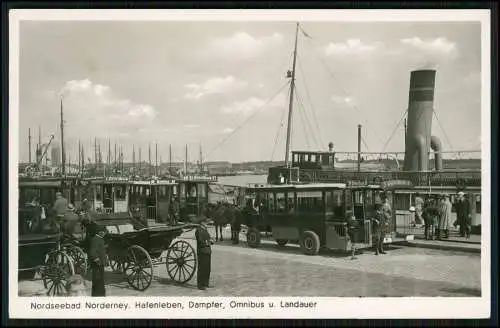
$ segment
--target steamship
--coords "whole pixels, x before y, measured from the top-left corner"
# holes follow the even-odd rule
[[[459,153],[442,150],[442,142],[431,133],[434,104],[435,82],[436,70],[417,70],[411,72],[410,77],[408,112],[405,127],[405,151],[400,153],[373,153],[361,152],[361,126],[358,126],[358,152],[350,153],[357,155],[357,162],[339,162],[331,142],[328,151],[292,151],[292,161],[284,165],[270,168],[268,172],[268,184],[295,183],[319,183],[376,184],[391,187],[395,194],[393,207],[399,220],[398,226],[403,229],[408,228],[410,217],[409,209],[412,205],[416,194],[449,194],[453,204],[456,193],[461,191],[466,194],[473,210],[472,225],[478,227],[481,223],[481,173],[480,158],[460,161],[471,164],[469,169],[453,168],[453,164],[461,160],[443,159],[446,155]],[[367,162],[364,158],[375,154],[379,155],[377,160]],[[400,168],[398,158],[404,156],[404,165]],[[463,151],[479,154],[481,151]],[[453,209],[452,216],[456,215]]]

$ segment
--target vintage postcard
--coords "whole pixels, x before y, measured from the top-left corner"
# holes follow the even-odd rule
[[[490,309],[490,11],[404,10],[239,11],[113,10],[15,10],[10,12],[9,115],[10,120],[9,311],[11,318],[489,318]]]

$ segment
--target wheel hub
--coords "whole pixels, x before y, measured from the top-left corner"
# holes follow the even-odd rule
[[[183,266],[185,262],[184,258],[177,258],[176,260],[176,264],[179,266]]]

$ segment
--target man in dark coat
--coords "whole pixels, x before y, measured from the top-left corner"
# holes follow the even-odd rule
[[[104,238],[105,232],[103,228],[99,228],[96,234],[91,238],[90,243],[89,254],[88,254],[92,270],[92,297],[102,297],[106,296],[105,288],[104,273],[104,269],[107,264],[107,257],[106,255]]]
[[[179,216],[179,210],[180,206],[179,205],[179,201],[177,197],[174,197],[170,203],[169,209],[169,213],[172,226],[173,225],[177,224],[177,223]]]
[[[207,228],[200,219],[199,225],[196,229],[195,235],[197,243],[198,270],[197,275],[197,285],[198,289],[203,290],[209,287],[209,283],[211,271],[211,247],[212,243],[210,235]]]
[[[457,223],[459,227],[460,236],[463,237],[470,238],[471,214],[470,205],[468,199],[464,198],[465,194],[459,191],[457,200],[455,204],[456,213],[457,217]]]
[[[426,240],[434,240],[437,235],[437,230],[439,229],[438,225],[439,209],[437,206],[437,200],[433,198],[429,197],[425,205],[422,215],[425,223],[425,227],[424,234]]]

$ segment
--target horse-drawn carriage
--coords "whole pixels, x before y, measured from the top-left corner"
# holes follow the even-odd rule
[[[177,283],[186,283],[191,280],[195,273],[197,264],[196,251],[190,243],[184,240],[174,240],[183,233],[196,228],[197,224],[185,224],[173,226],[162,226],[148,227],[137,222],[130,218],[118,218],[100,214],[93,214],[92,221],[100,228],[105,229],[106,233],[105,238],[109,265],[113,271],[122,273],[130,286],[137,290],[142,291],[149,287],[153,278],[154,267],[165,263],[168,276]],[[161,255],[166,251],[165,257]]]

